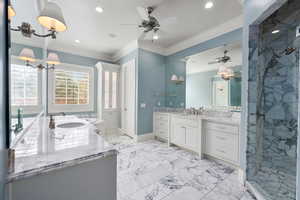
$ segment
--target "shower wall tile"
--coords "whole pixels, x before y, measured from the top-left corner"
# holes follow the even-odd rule
[[[298,127],[298,108],[299,52],[296,51],[290,54],[285,54],[285,49],[293,44],[295,37],[295,28],[300,19],[300,12],[296,10],[297,6],[293,5],[293,1],[283,7],[287,11],[281,10],[275,15],[271,15],[274,18],[265,20],[262,24],[255,26],[250,26],[249,38],[249,60],[248,83],[249,87],[248,96],[247,157],[247,180],[254,185],[256,185],[274,200],[280,200],[284,199],[291,200],[296,200],[297,145]],[[280,34],[274,35],[271,34],[273,27],[281,29]],[[280,25],[276,24],[280,20]]]

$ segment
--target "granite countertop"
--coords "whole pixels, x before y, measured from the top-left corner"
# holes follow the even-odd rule
[[[229,117],[229,116],[216,115],[204,114],[198,115],[186,114],[182,112],[169,112],[165,111],[159,112],[161,111],[157,111],[155,112],[162,113],[169,113],[167,114],[178,116],[184,118],[184,119],[197,120],[199,119],[212,121],[221,123],[225,123],[229,124],[238,125],[240,124],[240,113],[236,114],[231,114],[233,115]]]
[[[31,128],[22,139],[14,148],[14,156],[10,156],[10,172],[7,179],[7,183],[36,175],[63,168],[76,165],[80,163],[91,161],[100,158],[117,154],[117,151],[103,139],[103,137],[96,132],[96,128],[92,121],[97,121],[95,120],[79,118],[75,116],[58,116],[60,117],[55,117],[56,127],[53,131],[48,128],[48,119],[44,117],[40,117],[32,126]],[[75,128],[60,128],[56,126],[68,122],[76,122],[85,124],[83,126]]]

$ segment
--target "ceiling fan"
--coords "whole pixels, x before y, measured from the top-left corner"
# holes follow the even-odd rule
[[[143,31],[139,39],[148,39],[148,35],[153,36],[151,40],[155,40],[159,39],[158,32],[158,31],[163,32],[165,32],[161,30],[161,26],[164,26],[176,23],[177,20],[176,17],[171,17],[161,20],[161,22],[155,17],[153,16],[153,12],[155,11],[157,7],[151,6],[149,6],[145,8],[143,7],[137,7],[137,11],[141,18],[142,18],[142,22],[137,27]],[[125,25],[134,25],[132,24],[122,24]],[[149,34],[147,34],[151,32],[153,33],[153,35]]]
[[[210,62],[208,63],[209,65],[214,64],[222,63],[226,63],[231,61],[231,57],[227,55],[229,51],[227,50],[224,51],[224,56],[216,58],[215,61]]]

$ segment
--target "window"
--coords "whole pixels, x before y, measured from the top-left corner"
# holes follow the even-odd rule
[[[68,64],[64,64],[56,67],[55,71],[49,71],[49,100],[48,107],[50,113],[65,112],[89,112],[94,111],[94,68],[74,65]]]
[[[38,113],[41,109],[41,75],[38,70],[24,65],[24,63],[16,59],[12,59],[12,63],[10,66],[10,95],[11,97],[10,102],[12,109],[12,113],[14,114],[18,108],[22,108],[25,115],[26,114],[31,114]]]
[[[38,74],[37,69],[35,69],[25,66],[14,64],[12,64],[11,67],[11,102],[12,106],[36,106],[38,103]]]
[[[104,72],[103,79],[104,89],[103,93],[104,97],[104,108],[107,109],[116,109],[118,106],[118,100],[117,102],[118,95],[117,97],[118,91],[118,72],[109,70],[105,70]]]
[[[74,72],[70,71],[56,70],[55,73],[55,104],[88,104],[89,102],[89,74],[85,72]]]

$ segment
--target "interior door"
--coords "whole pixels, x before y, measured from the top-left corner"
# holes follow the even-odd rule
[[[123,65],[122,68],[122,81],[123,85],[122,90],[122,108],[121,115],[122,117],[121,122],[122,120],[121,128],[123,132],[130,136],[134,138],[136,136],[135,129],[136,113],[135,115],[136,109],[135,111],[136,101],[136,77],[135,73],[136,69],[135,64],[135,60],[131,60]]]
[[[9,139],[8,135],[9,133],[8,129],[9,125],[9,88],[8,84],[9,82],[8,77],[9,79],[8,55],[8,47],[9,41],[8,32],[7,5],[7,1],[3,0],[0,0],[0,29],[0,38],[1,42],[0,49],[0,77],[1,75],[0,82],[0,199],[5,199],[5,181],[7,174],[7,149],[9,145]]]
[[[107,132],[108,133],[113,132],[114,134],[117,130],[119,126],[119,117],[120,113],[119,104],[119,68],[118,66],[105,64],[102,70],[102,85],[103,89],[102,90],[102,95],[103,99],[102,100],[103,104],[102,105],[103,107],[102,118],[105,122],[106,133]]]

